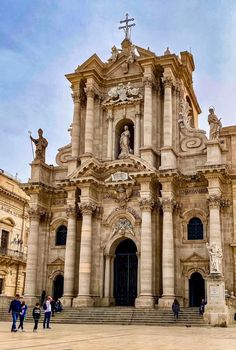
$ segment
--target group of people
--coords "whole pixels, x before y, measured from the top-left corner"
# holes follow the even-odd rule
[[[32,314],[34,322],[34,326],[33,331],[36,332],[38,328],[38,324],[41,316],[41,305],[44,311],[44,315],[43,328],[50,329],[50,320],[52,315],[53,317],[55,312],[60,312],[63,310],[61,301],[59,299],[55,302],[51,296],[49,296],[41,302],[42,306],[38,301],[35,305],[33,309]],[[24,322],[28,308],[24,300],[20,302],[20,297],[17,293],[15,297],[10,304],[9,311],[12,315],[12,323],[11,332],[16,332],[19,330],[24,331]],[[18,317],[20,322],[17,329],[16,321],[17,323]]]
[[[175,322],[178,319],[180,310],[180,305],[177,299],[175,298],[172,304],[172,309],[174,316]],[[204,314],[206,302],[204,299],[202,299],[199,307],[199,314],[202,315]]]

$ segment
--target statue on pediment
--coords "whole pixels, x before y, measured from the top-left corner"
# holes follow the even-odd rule
[[[46,148],[48,145],[48,141],[43,136],[43,131],[40,127],[40,129],[38,129],[38,136],[40,136],[36,139],[31,136],[31,134],[30,133],[30,138],[33,143],[34,143],[36,147],[35,152],[35,160],[39,160],[45,162],[45,158]]]
[[[118,58],[119,54],[119,50],[117,49],[115,45],[111,48],[111,56],[108,61],[112,62],[116,62]]]
[[[215,115],[213,106],[212,108],[211,106],[209,109],[210,114],[208,116],[208,122],[210,126],[210,131],[209,136],[210,140],[215,140],[219,138],[222,127],[221,118],[219,118]]]

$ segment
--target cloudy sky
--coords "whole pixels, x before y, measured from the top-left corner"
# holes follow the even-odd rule
[[[55,164],[56,150],[69,142],[69,134],[67,130],[72,120],[73,105],[69,83],[63,75],[73,72],[75,68],[95,52],[105,61],[110,57],[110,48],[114,45],[119,46],[124,37],[124,32],[118,30],[119,21],[124,18],[126,12],[135,19],[136,25],[132,33],[132,43],[145,48],[149,47],[158,55],[162,55],[168,45],[172,53],[190,50],[194,56],[196,69],[193,76],[195,89],[202,112],[199,118],[199,127],[208,131],[207,117],[209,105],[213,105],[218,116],[222,118],[223,126],[236,124],[236,47],[235,43],[236,31],[236,0],[230,0],[128,0],[14,0],[0,0],[0,167],[26,182],[30,175],[29,164],[32,160],[32,151],[29,139],[28,130],[36,137],[38,128],[42,128],[49,143],[47,150],[47,164]]]

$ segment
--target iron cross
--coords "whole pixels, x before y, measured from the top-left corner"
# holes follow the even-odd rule
[[[134,18],[130,18],[129,20],[128,15],[128,13],[126,13],[126,17],[125,20],[121,20],[120,23],[125,23],[125,25],[123,26],[119,26],[118,30],[119,29],[124,29],[125,35],[125,39],[130,39],[131,29],[131,27],[135,26],[134,22],[133,24],[127,24],[131,21],[134,21]]]

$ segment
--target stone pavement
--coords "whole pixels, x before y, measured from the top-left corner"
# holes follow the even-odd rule
[[[52,324],[53,329],[45,330],[42,329],[42,324],[39,324],[39,330],[36,334],[32,332],[33,325],[30,322],[25,324],[25,332],[10,333],[10,328],[11,324],[8,322],[0,322],[0,350],[14,350],[29,349],[36,350],[40,349],[45,350],[101,350],[127,350],[181,350],[236,350],[236,327],[234,326],[228,328],[198,327],[185,327],[181,326],[177,327],[139,326],[105,325],[79,325],[71,324],[67,325],[59,324]]]

